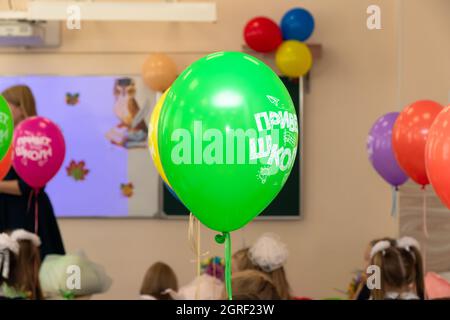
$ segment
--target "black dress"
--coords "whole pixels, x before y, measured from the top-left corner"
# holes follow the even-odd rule
[[[41,240],[41,244],[40,251],[42,260],[48,254],[65,254],[64,247],[59,229],[50,200],[44,190],[40,190],[37,197],[30,186],[27,185],[17,174],[13,168],[11,168],[4,180],[18,180],[22,196],[17,196],[0,193],[0,232],[9,231],[21,228],[35,233],[35,207],[36,201],[38,208],[38,234]]]

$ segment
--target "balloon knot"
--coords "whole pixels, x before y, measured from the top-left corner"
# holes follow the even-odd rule
[[[224,243],[226,238],[225,235],[226,234],[218,234],[215,236],[215,240],[218,244],[222,244]]]

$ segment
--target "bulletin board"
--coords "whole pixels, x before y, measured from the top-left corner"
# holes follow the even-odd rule
[[[147,123],[156,100],[156,93],[151,91],[144,85],[139,76],[127,75],[95,76],[52,76],[17,76],[0,77],[0,92],[11,86],[18,85],[27,85],[32,91],[35,97],[38,115],[49,118],[61,128],[66,144],[66,155],[60,171],[48,184],[45,189],[52,203],[56,216],[62,218],[90,217],[113,218],[142,217],[157,217],[159,184],[158,175],[153,165],[147,144]]]

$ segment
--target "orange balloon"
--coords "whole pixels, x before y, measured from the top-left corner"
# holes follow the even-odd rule
[[[417,183],[423,186],[429,184],[425,166],[425,146],[429,130],[435,118],[442,111],[443,106],[431,100],[422,100],[413,103],[404,109],[400,114],[395,123],[393,128],[392,141],[394,152],[398,163],[405,173]]]
[[[0,162],[0,180],[3,180],[8,173],[11,167],[12,163],[12,147],[10,146],[7,153],[4,157]]]
[[[175,63],[171,58],[164,54],[152,54],[147,58],[142,67],[142,77],[146,85],[152,90],[162,92],[169,88],[177,76],[177,68]]]
[[[430,129],[426,145],[425,160],[428,177],[435,191],[443,203],[450,209],[450,106],[448,106],[437,116]]]

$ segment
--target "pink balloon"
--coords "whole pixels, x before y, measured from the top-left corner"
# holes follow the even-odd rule
[[[15,129],[13,143],[14,152],[13,159],[13,166],[19,176],[30,186],[37,189],[45,186],[56,174],[62,165],[65,155],[65,142],[60,128],[50,120],[43,117],[30,117],[20,123]]]

